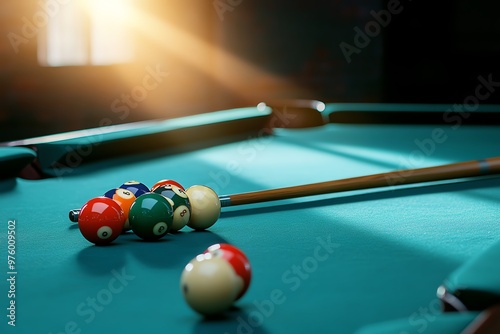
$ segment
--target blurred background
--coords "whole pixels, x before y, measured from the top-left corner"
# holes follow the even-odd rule
[[[497,1],[330,0],[59,0],[1,0],[0,8],[0,142],[66,131],[155,119],[162,119],[258,104],[262,101],[285,98],[318,99],[327,102],[370,102],[461,103],[476,90],[479,75],[500,83],[500,26],[497,18],[500,7]],[[499,103],[500,93],[494,90],[485,103]]]

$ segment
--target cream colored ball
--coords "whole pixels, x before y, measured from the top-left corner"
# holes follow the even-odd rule
[[[186,190],[191,206],[191,213],[189,221],[186,225],[196,230],[203,230],[212,226],[219,219],[221,208],[221,204],[218,195],[211,188],[200,185],[194,185]]]
[[[229,309],[233,304],[242,286],[242,280],[236,274],[229,262],[219,257],[214,257],[210,254],[200,254],[186,265],[181,275],[180,286],[184,298],[189,306],[194,310],[202,315],[209,316],[220,315]]]

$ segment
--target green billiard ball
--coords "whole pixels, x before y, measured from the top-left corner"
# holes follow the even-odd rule
[[[156,240],[161,238],[169,232],[173,223],[173,208],[170,202],[162,195],[155,193],[148,193],[138,196],[130,208],[129,215],[129,221],[131,229],[136,235],[145,240]]]

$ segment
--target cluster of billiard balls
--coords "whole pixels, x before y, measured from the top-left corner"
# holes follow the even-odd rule
[[[243,296],[249,287],[251,279],[251,268],[250,263],[246,255],[237,247],[227,244],[222,243],[213,245],[207,248],[203,253],[198,255],[186,265],[181,275],[180,287],[185,300],[192,309],[201,314],[207,316],[214,316],[222,314],[233,306],[233,303]]]
[[[174,180],[160,180],[150,188],[142,183],[135,181],[130,181],[108,191],[104,195],[92,199],[83,205],[78,215],[78,226],[83,236],[89,241],[97,245],[108,244],[117,238],[122,232],[132,230],[136,235],[145,240],[157,240],[169,233],[173,233],[187,226],[197,230],[203,230],[213,225],[220,216],[220,201],[216,193],[208,187],[196,185],[186,189]],[[233,303],[243,296],[249,287],[251,279],[251,267],[247,256],[237,247],[223,243],[209,246],[203,253],[198,255],[187,264],[181,274],[180,287],[187,304],[195,311],[207,317],[221,314],[229,309]]]
[[[220,201],[216,193],[208,187],[196,185],[186,189],[176,181],[170,180],[160,180],[150,188],[138,181],[130,181],[108,191],[103,195],[90,200],[82,206],[78,216],[78,226],[83,236],[89,241],[97,245],[105,245],[110,243],[118,237],[122,232],[132,230],[136,235],[145,240],[157,240],[169,233],[174,233],[187,226],[197,230],[203,230],[213,225],[220,216]]]

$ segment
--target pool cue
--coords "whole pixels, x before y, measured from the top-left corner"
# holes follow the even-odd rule
[[[244,193],[224,196],[220,196],[221,206],[231,206],[301,197],[346,191],[366,189],[388,186],[410,184],[478,176],[495,174],[500,173],[500,157],[481,160],[477,160],[431,167],[403,170],[370,175],[296,186]]]
[[[480,160],[476,160],[430,167],[402,170],[370,175],[302,185],[266,190],[219,196],[221,207],[249,204],[272,201],[317,195],[347,191],[419,183],[454,179],[487,175],[500,174],[500,157],[494,157]],[[78,221],[79,209],[69,211],[70,220],[74,222]]]

